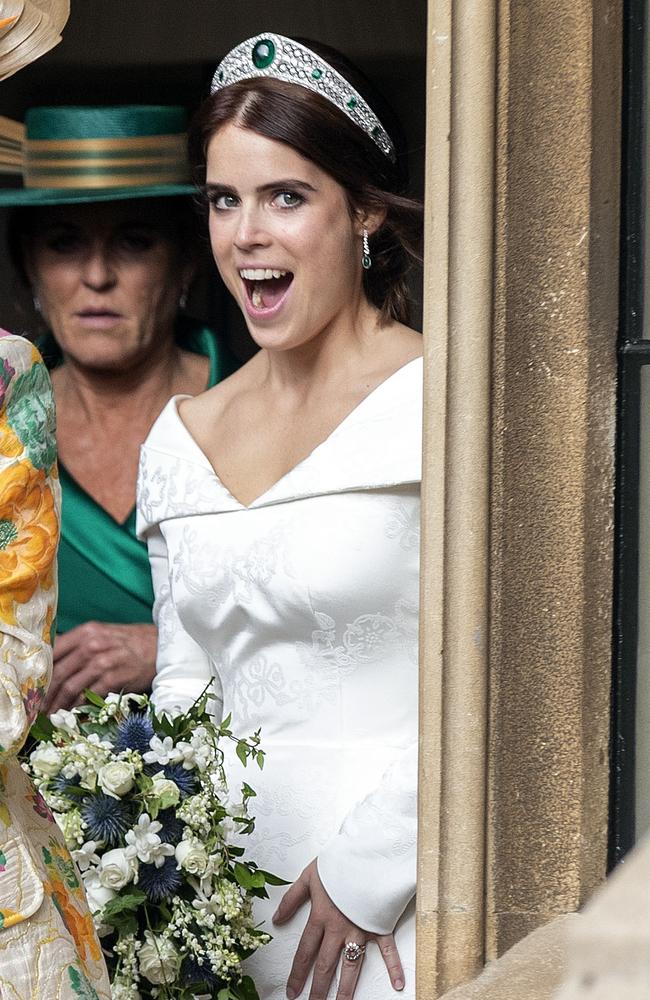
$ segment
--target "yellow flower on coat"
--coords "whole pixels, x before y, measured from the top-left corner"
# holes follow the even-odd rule
[[[54,639],[53,629],[56,607],[54,603],[48,605],[46,616],[42,632],[42,636],[43,641],[53,646],[53,637]]]
[[[15,458],[21,456],[24,450],[24,446],[13,429],[9,425],[5,411],[0,418],[0,454],[5,458]]]
[[[53,495],[47,483],[44,471],[35,469],[27,460],[11,466],[0,474],[0,615],[8,624],[16,624],[14,609],[16,603],[25,603],[30,600],[40,585],[50,587],[53,582],[53,565],[57,547],[59,528]]]

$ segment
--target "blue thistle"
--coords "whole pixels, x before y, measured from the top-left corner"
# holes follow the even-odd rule
[[[114,748],[117,753],[130,749],[144,753],[150,749],[150,741],[154,734],[153,727],[148,717],[142,713],[133,713],[119,724],[114,742]]]
[[[103,841],[110,846],[117,846],[131,826],[132,820],[129,810],[122,801],[106,795],[101,792],[86,799],[81,810],[82,816],[87,825],[87,833],[88,839]]]
[[[182,838],[185,826],[182,821],[177,818],[173,809],[169,808],[161,811],[156,818],[162,825],[162,829],[158,831],[158,835],[163,843],[168,843],[176,846]]]
[[[197,781],[192,771],[184,769],[181,764],[168,764],[164,769],[164,773],[165,777],[175,782],[179,789],[181,794],[181,799],[194,794],[197,789]]]
[[[80,783],[80,776],[78,775],[70,779],[66,778],[61,774],[57,774],[50,782],[50,789],[56,792],[56,793],[65,795],[70,788],[75,787],[79,787]]]
[[[141,864],[139,868],[138,881],[138,887],[146,893],[152,903],[157,904],[172,897],[182,884],[183,880],[181,873],[177,869],[177,864],[174,856],[165,858],[163,865],[159,868],[152,864]]]
[[[206,960],[204,965],[196,958],[192,956],[186,956],[182,964],[181,971],[181,979],[184,984],[193,984],[204,983],[211,988],[221,985],[221,980],[214,972]]]

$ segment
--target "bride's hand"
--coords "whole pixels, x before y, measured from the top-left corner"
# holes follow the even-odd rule
[[[286,892],[272,920],[277,925],[286,923],[307,900],[311,900],[311,911],[294,958],[285,993],[290,1000],[294,1000],[302,991],[312,966],[314,971],[309,1000],[325,1000],[346,943],[355,942],[362,946],[371,941],[377,944],[383,957],[393,989],[400,990],[404,988],[404,975],[393,935],[379,935],[368,933],[350,922],[331,900],[321,883],[315,859],[304,870],[298,879]],[[337,996],[337,1000],[351,1000],[354,994],[364,955],[354,961],[343,958]]]

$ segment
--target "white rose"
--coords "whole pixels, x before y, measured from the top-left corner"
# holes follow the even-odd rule
[[[55,727],[71,734],[78,732],[78,721],[75,713],[64,709],[61,709],[50,715],[50,721]]]
[[[96,870],[99,882],[103,887],[114,890],[119,890],[132,880],[137,872],[138,866],[135,859],[127,857],[126,852],[122,847],[107,852],[102,856],[101,861]]]
[[[151,983],[171,985],[176,979],[180,966],[180,955],[171,941],[160,938],[156,939],[150,931],[145,931],[146,941],[138,952],[138,963],[140,971]]]
[[[183,840],[176,846],[175,853],[175,857],[177,864],[191,875],[201,875],[205,872],[208,861],[208,855],[204,848],[198,841],[190,840]]]
[[[119,798],[127,793],[133,787],[135,774],[133,765],[123,761],[114,761],[101,767],[98,772],[98,782],[103,791],[110,796],[115,798]]]
[[[153,778],[153,782],[150,794],[154,797],[164,799],[164,807],[168,808],[177,804],[180,800],[180,790],[177,784],[170,779],[157,776]]]
[[[61,764],[61,756],[59,750],[53,745],[48,743],[32,752],[30,756],[30,762],[33,769],[36,773],[45,776],[54,776],[59,772]]]
[[[116,891],[101,884],[95,870],[89,877],[84,879],[84,885],[89,909],[92,914],[96,913],[102,909],[104,905],[116,896]]]

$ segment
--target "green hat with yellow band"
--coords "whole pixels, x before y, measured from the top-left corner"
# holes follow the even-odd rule
[[[0,173],[22,175],[23,187],[0,188],[0,206],[52,205],[193,194],[196,189],[191,182],[186,150],[187,117],[184,108],[175,106],[132,105],[108,107],[41,107],[28,110],[24,125],[0,116]]]

